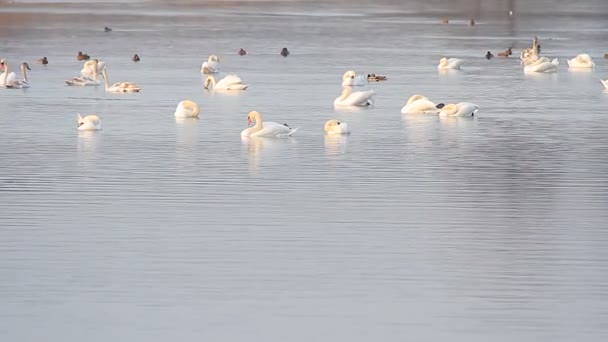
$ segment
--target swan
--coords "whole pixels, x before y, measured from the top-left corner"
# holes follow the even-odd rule
[[[445,58],[441,58],[439,63],[437,67],[439,69],[460,69],[462,64],[463,64],[463,60],[462,59],[454,58],[447,58],[443,57]]]
[[[77,114],[78,130],[83,131],[97,131],[102,129],[101,121],[99,117],[96,115],[88,115],[84,117],[82,117],[79,113]]]
[[[201,68],[201,73],[205,74],[209,74],[218,73],[219,71],[219,66],[220,58],[215,55],[210,55],[207,61],[202,63]]]
[[[412,95],[408,100],[405,106],[401,110],[401,114],[437,114],[444,107],[443,103],[436,104],[430,101],[427,97],[420,95]]]
[[[608,89],[608,79],[604,80],[601,80],[601,82],[607,91]]]
[[[339,120],[332,119],[327,121],[324,125],[324,129],[327,134],[349,134],[352,132],[351,131],[347,123],[338,121]]]
[[[198,118],[200,111],[198,104],[192,101],[186,100],[180,102],[179,103],[174,114],[175,118]]]
[[[547,57],[540,57],[534,62],[525,66],[524,68],[524,72],[530,72],[547,73],[556,72],[559,64],[558,58],[554,58],[551,62]]]
[[[102,71],[102,75],[104,80],[105,90],[107,92],[140,92],[141,88],[134,83],[130,82],[120,82],[114,83],[110,88],[106,69],[105,67]]]
[[[372,98],[375,94],[375,91],[371,90],[367,91],[362,91],[352,92],[351,88],[345,87],[342,91],[340,96],[334,100],[334,106],[367,106],[373,104]]]
[[[91,69],[93,72],[92,77],[84,76],[78,76],[71,79],[65,81],[68,86],[99,86],[101,83],[98,77],[97,71],[98,61],[97,59],[92,60]]]
[[[479,106],[475,104],[467,102],[462,102],[457,104],[449,104],[444,106],[439,113],[440,116],[455,116],[459,117],[470,116],[474,116],[479,111]]]
[[[594,68],[596,64],[592,61],[591,57],[587,54],[580,54],[575,57],[569,60],[567,60],[569,67],[570,68]]]
[[[97,60],[98,59],[94,59],[89,61],[88,61],[83,64],[83,67],[80,72],[82,76],[92,77],[94,76],[95,64],[96,66],[96,71],[99,75],[105,67],[105,62]]]
[[[221,90],[246,90],[248,87],[248,85],[242,84],[241,78],[234,74],[230,74],[216,82],[215,76],[210,75],[205,78],[204,85],[204,89],[209,89],[210,84],[214,89]]]
[[[532,46],[533,47],[524,49],[521,51],[520,58],[521,63],[525,66],[529,65],[535,62],[539,59],[540,47],[538,44],[538,38],[534,36]]]
[[[283,137],[290,136],[297,132],[298,128],[292,128],[285,124],[280,124],[273,122],[263,122],[262,118],[260,113],[256,111],[252,111],[248,113],[247,121],[248,119],[248,126],[251,125],[251,121],[255,121],[255,125],[252,127],[246,129],[241,132],[241,137]]]
[[[20,64],[22,79],[17,79],[14,72],[9,72],[8,63],[7,61],[3,59],[0,62],[4,71],[2,85],[7,88],[11,89],[15,89],[30,88],[29,84],[26,69],[31,70],[27,62],[25,62]]]
[[[366,81],[362,75],[357,76],[354,71],[347,71],[343,74],[342,81],[342,86],[362,86],[366,84]]]

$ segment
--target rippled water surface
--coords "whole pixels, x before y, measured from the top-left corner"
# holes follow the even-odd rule
[[[21,61],[29,61],[31,89],[0,91],[0,335],[2,341],[179,341],[606,341],[608,327],[608,95],[598,80],[608,78],[606,2],[545,1],[518,8],[510,19],[505,2],[480,9],[469,7],[479,2],[389,2],[216,2],[202,6],[177,6],[147,2],[50,5],[29,3],[0,5],[0,53],[14,71]],[[69,88],[62,81],[78,74],[81,64],[74,56],[80,50],[107,62],[110,81],[135,81],[144,89],[140,94],[105,94],[102,87]],[[377,92],[375,107],[339,111],[331,105],[338,95],[343,71],[387,75],[389,81],[367,85]],[[484,52],[526,48],[535,34],[540,37],[543,55],[560,58],[559,72],[548,75],[524,75],[517,58],[485,60]],[[423,94],[437,102],[474,102],[482,108],[475,118],[445,118],[399,114],[406,100],[412,94]],[[220,55],[223,74],[236,73],[251,87],[246,91],[230,94],[203,90],[199,64],[211,54]],[[249,110],[259,110],[266,119],[301,128],[291,139],[240,139]],[[183,98],[199,102],[202,114],[199,120],[176,121],[172,111]],[[97,113],[103,121],[104,131],[86,134],[76,131],[76,113]],[[598,64],[592,72],[569,72],[565,59],[588,52]],[[322,124],[332,117],[349,123],[354,133],[344,137],[324,137]],[[442,55],[466,60],[461,72],[439,73],[435,66]],[[284,45],[292,51],[286,59],[277,54]],[[477,26],[467,26],[470,13],[476,13]],[[51,61],[45,67],[34,61],[44,55]],[[235,54],[241,46],[250,52],[246,57]],[[136,64],[129,59],[136,52],[143,60]]]

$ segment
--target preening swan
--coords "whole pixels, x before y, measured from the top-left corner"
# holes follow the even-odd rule
[[[525,66],[529,65],[535,62],[539,59],[539,55],[540,51],[538,43],[538,38],[534,36],[532,47],[530,48],[523,49],[520,55],[520,59],[521,63]]]
[[[2,86],[11,89],[17,89],[28,88],[30,87],[28,81],[26,69],[31,70],[27,62],[25,62],[20,65],[22,79],[17,79],[15,72],[9,72],[8,63],[5,59],[0,61],[0,65],[4,71],[4,73],[2,76]]]
[[[93,78],[95,73],[94,72],[95,68],[98,74],[101,73],[105,66],[105,62],[97,60],[98,59],[95,59],[88,61],[83,64],[83,67],[80,72],[82,76],[87,76],[85,77]]]
[[[604,80],[601,80],[601,82],[607,91],[608,89],[608,79]]]
[[[447,58],[443,57],[445,58],[441,58],[439,63],[437,67],[439,69],[460,69],[464,61],[462,59],[454,58]]]
[[[71,79],[65,81],[68,86],[97,86],[101,84],[97,73],[98,61],[99,60],[95,59],[86,63],[91,63],[92,77],[84,76],[78,76]]]
[[[256,111],[252,111],[248,113],[247,121],[248,119],[248,126],[251,125],[251,121],[255,121],[255,125],[252,127],[246,129],[241,132],[241,137],[283,137],[290,136],[297,132],[298,128],[292,128],[285,124],[280,124],[273,122],[263,122],[262,118],[260,113]]]
[[[79,113],[77,114],[78,130],[83,131],[97,131],[102,129],[101,121],[99,117],[96,115],[88,115],[84,117],[82,117]]]
[[[102,72],[102,74],[104,81],[105,91],[108,92],[138,92],[142,89],[134,83],[130,82],[120,82],[114,83],[110,88],[106,69],[105,67]]]
[[[540,57],[534,62],[525,66],[524,68],[524,72],[550,73],[556,72],[559,64],[558,58],[554,58],[551,62],[547,57]]]
[[[401,110],[401,114],[435,114],[439,113],[440,109],[444,107],[443,103],[436,104],[431,101],[426,97],[421,95],[412,95],[408,100],[405,106]]]
[[[372,98],[375,94],[375,91],[371,90],[367,91],[362,91],[352,92],[352,89],[348,87],[344,87],[342,91],[341,95],[334,100],[334,106],[367,106],[373,104]]]
[[[580,54],[575,57],[569,60],[567,60],[569,67],[570,68],[594,68],[596,64],[592,61],[591,57],[587,54]]]
[[[351,132],[350,128],[349,128],[347,123],[338,121],[339,120],[332,119],[327,121],[324,125],[324,129],[327,134],[350,134]]]
[[[470,116],[474,116],[479,111],[479,106],[475,104],[467,102],[462,102],[457,104],[449,104],[444,106],[439,113],[440,116],[455,116],[459,117]]]
[[[366,84],[366,82],[365,78],[361,75],[357,76],[354,71],[347,71],[343,74],[342,81],[342,86],[362,86]]]
[[[248,85],[242,84],[241,78],[233,74],[231,74],[226,76],[217,82],[213,75],[206,76],[204,83],[204,88],[208,90],[210,85],[214,89],[221,90],[246,90],[248,87]]]
[[[205,74],[209,74],[218,73],[219,71],[219,66],[220,58],[215,55],[210,55],[207,61],[202,63],[201,68],[201,73]]]
[[[192,101],[186,100],[180,102],[179,103],[174,114],[175,118],[198,118],[200,111],[198,104]]]

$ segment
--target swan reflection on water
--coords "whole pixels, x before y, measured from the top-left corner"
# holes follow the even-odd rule
[[[296,139],[292,137],[275,138],[273,137],[255,137],[241,136],[241,143],[248,156],[249,170],[252,172],[256,172],[260,169],[260,164],[263,160],[268,162],[268,164],[272,164],[273,161],[283,159],[283,149],[289,144],[297,143]]]
[[[347,147],[350,136],[349,134],[325,134],[324,141],[325,152],[327,156],[332,156],[344,154],[347,150]]]

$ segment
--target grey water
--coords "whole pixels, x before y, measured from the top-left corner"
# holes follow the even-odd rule
[[[293,1],[190,2],[135,1],[71,2],[17,1],[0,3],[0,58],[6,58],[13,71],[24,60],[31,65],[29,90],[0,89],[0,340],[5,341],[568,341],[606,341],[608,334],[608,97],[599,80],[608,78],[606,1],[454,1],[333,1],[317,2]],[[79,74],[78,50],[107,62],[110,81],[136,81],[144,90],[138,94],[106,94],[102,87],[67,88],[63,81]],[[377,92],[374,107],[348,110],[333,109],[333,101],[341,92],[341,75],[347,70],[388,76],[388,81],[366,85]],[[466,118],[402,115],[399,110],[413,94],[422,94],[439,103],[473,102],[481,106],[477,116]],[[221,76],[236,72],[251,88],[232,94],[203,90],[199,68],[211,53],[221,57]],[[301,128],[291,139],[240,139],[250,110],[260,111],[265,119]],[[561,60],[556,74],[525,75],[516,56],[537,35],[545,56]],[[178,121],[172,115],[179,100],[192,99],[201,105],[201,119]],[[100,115],[104,130],[87,134],[76,130],[76,113]],[[589,53],[597,64],[593,72],[569,72],[566,61],[580,53]],[[332,117],[348,123],[354,132],[348,137],[326,137],[322,124]],[[464,58],[463,70],[440,74],[435,67],[442,56]],[[514,56],[485,60],[484,53],[501,51],[512,45]],[[290,57],[279,56],[282,46],[291,49]],[[130,60],[135,52],[142,58],[138,64]],[[240,47],[249,51],[245,57],[236,54]],[[34,62],[46,55],[49,65]]]

